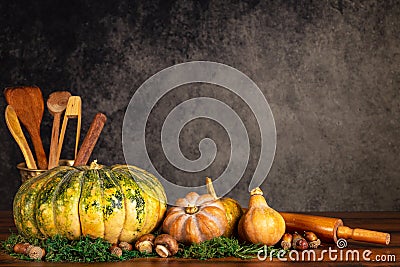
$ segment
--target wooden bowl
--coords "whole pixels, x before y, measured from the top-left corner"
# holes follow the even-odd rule
[[[20,173],[21,179],[23,183],[29,179],[36,176],[41,174],[47,171],[47,170],[32,169],[28,169],[26,166],[25,162],[20,162],[22,163],[17,164],[17,169],[18,169]],[[74,162],[74,160],[60,160],[59,163],[60,166],[73,166]]]

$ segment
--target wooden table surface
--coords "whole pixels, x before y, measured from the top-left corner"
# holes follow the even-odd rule
[[[354,228],[363,228],[367,229],[387,232],[391,234],[391,243],[387,246],[359,243],[349,240],[346,248],[340,250],[333,244],[325,244],[322,248],[315,250],[317,260],[323,255],[323,261],[307,261],[301,260],[301,255],[299,255],[299,260],[294,262],[289,260],[285,262],[277,259],[261,261],[256,258],[249,260],[244,260],[233,258],[229,258],[210,260],[205,261],[186,259],[176,259],[172,258],[164,259],[159,258],[141,259],[137,259],[123,262],[101,263],[58,263],[36,262],[28,262],[15,259],[10,256],[0,252],[0,267],[5,266],[75,266],[79,267],[90,266],[118,267],[139,266],[155,267],[166,266],[170,267],[197,266],[215,266],[219,267],[238,266],[248,267],[249,266],[292,266],[296,265],[307,266],[400,266],[400,212],[351,212],[347,213],[339,212],[323,213],[311,213],[309,214],[334,217],[343,219],[345,225]],[[5,240],[9,235],[11,231],[16,232],[15,226],[13,222],[11,211],[0,211],[0,239]],[[323,253],[323,249],[328,251],[329,247],[338,251],[331,254],[338,257],[338,261],[331,260],[327,252]],[[356,253],[360,256],[360,261],[352,260]],[[370,261],[363,260],[363,252],[365,254]],[[387,258],[385,262],[377,261],[383,258]],[[306,254],[304,259],[310,259]],[[292,258],[296,258],[295,253]],[[367,250],[372,251],[369,254]],[[346,262],[346,253],[348,260]]]

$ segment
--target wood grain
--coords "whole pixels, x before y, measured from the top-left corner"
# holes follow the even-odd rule
[[[4,94],[6,98],[7,103],[13,107],[18,117],[21,122],[26,128],[31,138],[34,148],[36,156],[37,162],[38,167],[43,170],[47,170],[47,157],[43,147],[42,140],[40,134],[40,128],[42,120],[44,109],[44,102],[41,91],[38,87],[12,87],[4,89]]]
[[[80,148],[74,163],[74,166],[77,166],[86,165],[96,144],[99,137],[106,121],[107,117],[102,113],[97,113],[91,124],[89,129]]]
[[[72,96],[70,97],[69,97],[61,129],[59,137],[57,152],[56,163],[57,166],[61,155],[61,154],[63,143],[65,136],[68,120],[70,118],[76,118],[77,120],[76,138],[75,145],[75,150],[74,159],[76,158],[78,149],[78,145],[80,136],[81,122],[81,98],[78,96]]]
[[[5,118],[7,126],[18,145],[24,157],[27,168],[32,169],[37,169],[37,167],[30,148],[21,127],[17,116],[14,109],[13,110],[12,106],[8,105],[6,108],[5,114]]]
[[[329,249],[327,248],[338,249],[332,244],[323,244],[323,247],[315,250],[317,258],[322,258],[322,261],[315,262],[311,261],[292,262],[289,258],[287,262],[280,261],[277,259],[261,261],[257,259],[243,260],[235,258],[229,258],[215,259],[204,261],[189,259],[181,259],[171,258],[163,259],[159,258],[137,259],[123,262],[101,263],[80,263],[75,265],[82,267],[126,267],[149,266],[160,267],[164,266],[173,267],[197,267],[204,266],[231,267],[238,266],[245,267],[268,266],[367,266],[399,266],[400,256],[400,212],[350,212],[352,213],[341,212],[331,213],[312,213],[313,215],[324,216],[329,216],[342,219],[345,224],[353,227],[356,225],[363,225],[367,228],[372,229],[378,229],[383,228],[388,230],[392,237],[391,243],[387,246],[349,241],[347,248],[343,249],[343,253],[356,250],[362,255],[363,251],[370,250],[372,254],[369,256],[372,260],[378,255],[395,255],[396,262],[358,261],[330,261],[329,257],[327,253],[322,254],[322,249]],[[6,254],[0,252],[0,266],[71,266],[71,263],[28,262],[17,260]],[[0,239],[3,240],[10,234],[10,230],[14,232],[16,231],[13,221],[11,211],[0,211]]]
[[[47,102],[47,106],[49,111],[53,116],[53,122],[51,140],[49,154],[48,169],[55,168],[58,164],[57,155],[59,136],[59,131],[62,112],[65,110],[68,102],[68,100],[71,95],[68,91],[58,91],[50,94]]]
[[[389,244],[390,240],[390,235],[387,233],[358,228],[354,229],[344,226],[343,221],[339,218],[319,216],[303,214],[282,212],[281,214],[285,220],[286,224],[287,230],[292,232],[296,231],[301,232],[307,230],[316,233],[320,238],[322,240],[326,242],[336,242],[339,238],[352,239],[356,241],[360,241],[385,245]]]

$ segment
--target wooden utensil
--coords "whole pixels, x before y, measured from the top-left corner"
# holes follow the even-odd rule
[[[66,110],[64,116],[63,122],[58,143],[57,154],[56,161],[57,165],[60,158],[62,148],[65,135],[65,133],[69,117],[70,118],[77,118],[77,122],[75,149],[74,159],[76,158],[77,154],[78,147],[81,127],[81,98],[78,96],[71,96],[68,100]]]
[[[12,135],[16,141],[22,152],[24,157],[27,168],[32,169],[37,169],[37,167],[31,151],[28,144],[21,127],[16,113],[12,106],[8,105],[6,108],[5,113],[5,117],[6,123]]]
[[[286,223],[286,227],[288,232],[298,231],[299,233],[303,231],[312,231],[322,240],[326,242],[336,242],[339,238],[352,239],[357,241],[388,245],[390,242],[390,234],[386,233],[362,229],[357,228],[353,229],[343,225],[342,219],[310,215],[290,213],[280,212]]]
[[[40,134],[40,127],[43,115],[44,109],[44,103],[41,91],[38,87],[14,87],[10,88],[6,88],[4,92],[6,99],[7,103],[13,107],[19,119],[26,128],[31,138],[34,148],[39,168],[44,170],[47,169],[47,158],[43,146]]]
[[[77,166],[86,165],[88,161],[96,143],[100,135],[105,123],[107,119],[105,115],[101,113],[97,113],[91,124],[89,129],[80,148],[77,156],[74,163],[74,166]]]
[[[71,96],[70,92],[64,91],[58,91],[50,94],[47,101],[47,105],[48,109],[53,116],[53,122],[51,140],[49,154],[48,170],[55,167],[58,166],[57,157],[57,152],[59,135],[59,131],[62,112],[66,109],[68,100]]]

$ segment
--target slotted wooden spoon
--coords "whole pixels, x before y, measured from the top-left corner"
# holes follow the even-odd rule
[[[76,158],[77,154],[80,134],[81,126],[81,98],[78,96],[71,96],[68,100],[66,110],[65,112],[59,139],[58,144],[56,161],[56,165],[58,165],[58,162],[60,158],[62,148],[65,135],[65,133],[69,117],[70,118],[77,118],[77,123],[75,148],[75,152],[74,159]]]
[[[66,109],[68,100],[71,96],[70,92],[64,91],[58,91],[50,94],[47,102],[47,106],[49,111],[53,116],[53,122],[51,140],[50,146],[49,155],[48,169],[52,169],[58,165],[57,158],[57,154],[60,124],[62,112]]]
[[[40,134],[40,127],[43,115],[44,109],[44,103],[41,90],[37,87],[27,87],[13,87],[5,89],[4,93],[7,103],[13,107],[19,119],[26,128],[31,138],[34,148],[37,160],[38,166],[40,169],[45,170],[47,169],[47,159],[46,154],[43,147],[42,140]]]
[[[5,113],[5,117],[6,123],[12,135],[16,141],[22,152],[24,157],[27,168],[32,169],[37,169],[37,167],[31,151],[28,144],[21,127],[16,113],[12,106],[8,105],[6,108]]]

